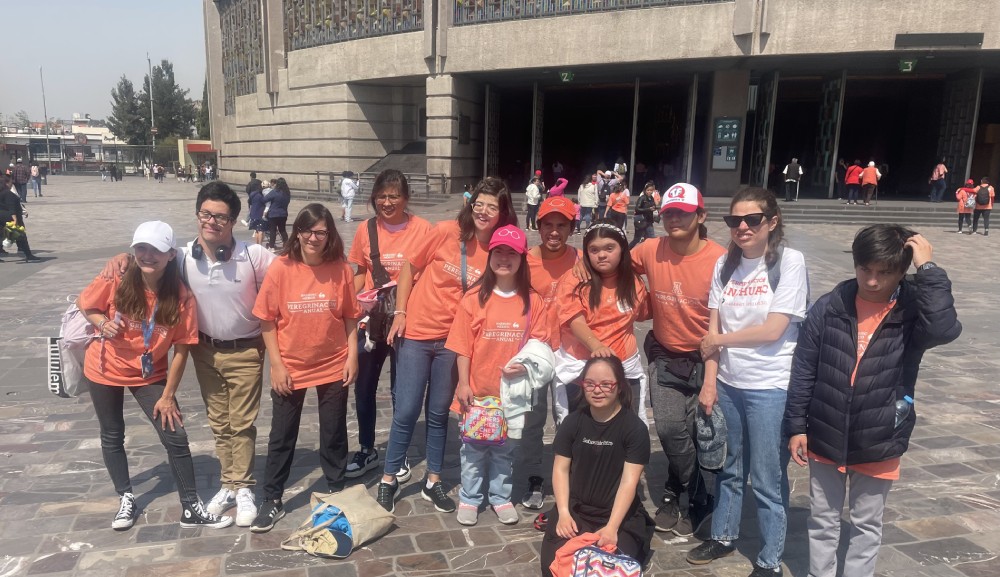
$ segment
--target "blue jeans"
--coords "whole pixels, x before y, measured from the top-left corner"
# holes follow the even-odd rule
[[[539,206],[538,204],[533,204],[527,203],[525,227],[529,230],[537,227],[536,216],[538,212]]]
[[[585,223],[584,227],[589,228],[593,220],[595,220],[594,215],[595,207],[581,207],[581,219],[583,223]]]
[[[421,409],[425,410],[426,432],[426,462],[428,474],[441,474],[447,434],[449,408],[453,400],[457,383],[456,353],[444,348],[445,339],[426,341],[403,339],[397,351],[397,363],[403,369],[396,376],[394,413],[384,465],[384,474],[395,475],[403,465]]]
[[[946,189],[946,180],[943,178],[936,180],[931,181],[931,201],[936,202],[941,202],[943,198],[944,193]]]
[[[508,438],[507,442],[503,445],[488,446],[488,445],[463,444],[460,449],[461,465],[461,487],[459,495],[461,503],[469,504],[479,507],[484,501],[483,489],[484,480],[488,483],[488,498],[490,505],[496,506],[511,502],[512,486],[512,472],[513,456],[516,451],[516,440]]]
[[[358,377],[354,388],[355,404],[358,422],[360,447],[372,449],[375,445],[375,432],[377,415],[376,404],[376,394],[381,373],[386,359],[390,361],[390,389],[393,407],[395,407],[395,387],[396,365],[395,350],[384,342],[377,342],[370,352],[365,350],[365,337],[363,332],[359,331],[358,358]]]
[[[748,474],[757,505],[761,547],[756,563],[762,567],[772,569],[780,566],[785,541],[789,495],[787,471],[790,454],[782,435],[782,423],[787,393],[783,389],[749,390],[736,389],[718,380],[718,407],[723,411],[728,431],[726,460],[717,477],[716,503],[712,524],[712,540],[733,541],[739,537],[743,494]]]

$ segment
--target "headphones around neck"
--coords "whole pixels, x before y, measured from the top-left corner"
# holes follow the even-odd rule
[[[227,262],[232,258],[233,250],[235,246],[235,238],[232,246],[219,246],[214,252],[215,261],[216,260],[223,263]],[[195,239],[190,252],[193,259],[200,261],[204,258],[204,250],[197,239]]]

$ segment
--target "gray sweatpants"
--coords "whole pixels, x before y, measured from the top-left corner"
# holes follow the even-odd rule
[[[829,465],[809,460],[811,514],[807,522],[809,538],[810,577],[834,577],[837,573],[837,551],[839,543],[842,508],[847,498],[850,523],[849,542],[842,575],[852,577],[870,577],[874,575],[882,536],[883,516],[886,500],[893,481],[873,478],[850,470],[842,474],[835,465]]]

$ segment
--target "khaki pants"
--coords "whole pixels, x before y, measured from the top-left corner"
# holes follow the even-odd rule
[[[208,420],[216,441],[216,452],[220,462],[222,487],[234,490],[244,487],[252,487],[255,483],[253,476],[257,430],[255,424],[260,406],[263,370],[263,348],[251,348],[231,350],[219,349],[207,344],[200,343],[190,349],[205,406]]]

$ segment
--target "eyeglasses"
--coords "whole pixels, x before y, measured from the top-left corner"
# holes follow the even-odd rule
[[[610,392],[616,389],[618,385],[616,381],[603,381],[599,382],[588,379],[585,379],[582,383],[583,388],[587,391],[599,390],[603,392]]]
[[[305,239],[310,239],[308,238],[314,237],[318,240],[323,241],[327,239],[329,235],[329,230],[301,230],[297,233]]]
[[[488,215],[497,215],[499,212],[499,206],[494,204],[487,204],[480,201],[476,201],[472,206],[473,211],[479,213],[485,213]]]
[[[514,240],[521,240],[522,238],[520,231],[513,229],[506,228],[502,228],[494,233],[497,237],[505,238],[503,237],[509,237]]]
[[[724,216],[723,219],[727,226],[732,229],[738,228],[742,222],[746,223],[748,227],[755,227],[760,225],[765,220],[765,213],[753,213],[740,216],[730,215]]]
[[[375,198],[376,203],[383,203],[387,202],[391,203],[395,203],[402,199],[402,196],[398,194],[394,194],[392,195],[380,195]]]
[[[200,222],[206,224],[214,219],[217,224],[225,226],[232,222],[234,220],[231,216],[224,214],[217,214],[206,211],[198,211],[196,215]]]

